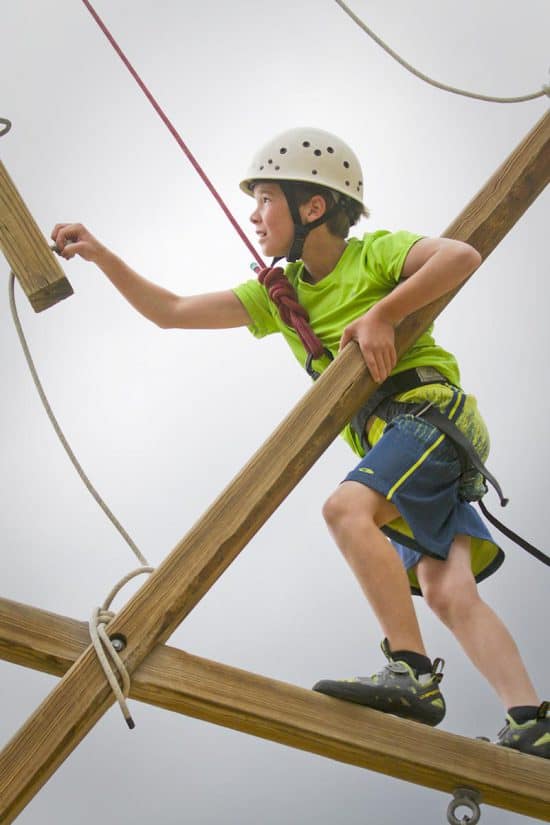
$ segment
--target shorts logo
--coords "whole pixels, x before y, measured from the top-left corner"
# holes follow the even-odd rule
[[[359,467],[359,472],[364,472],[362,473],[370,474],[374,475],[374,470],[370,468],[366,467],[361,467],[360,469]]]

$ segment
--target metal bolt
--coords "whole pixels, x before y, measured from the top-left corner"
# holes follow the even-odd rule
[[[124,650],[126,646],[125,640],[120,637],[116,636],[111,638],[111,642],[114,649],[118,652],[120,652]]]

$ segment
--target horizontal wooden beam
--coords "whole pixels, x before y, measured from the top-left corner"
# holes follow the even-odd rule
[[[128,644],[122,655],[130,674],[155,646],[166,640],[315,462],[375,388],[355,341],[347,346],[261,448],[110,624],[108,632],[126,637]],[[0,822],[11,822],[114,701],[92,647],[88,648],[0,754]],[[544,187],[535,175],[549,176],[550,114],[541,120],[478,197],[493,197],[489,216],[483,208],[469,208],[469,218],[465,219],[464,241],[476,236],[487,254],[500,241],[502,231],[495,236],[490,216],[496,212],[504,214],[511,227]],[[447,296],[412,316],[400,325],[396,337],[398,353],[402,354],[451,299]],[[513,202],[503,209],[502,200]]]
[[[481,792],[484,803],[550,822],[550,766],[548,762],[383,714],[323,696],[318,693],[200,658],[168,646],[156,647],[133,674],[130,697],[150,704],[347,763],[450,793],[459,787],[470,787]],[[88,629],[85,623],[0,598],[0,658],[61,677],[89,645]]]
[[[73,290],[56,257],[50,248],[4,166],[0,160],[0,248],[34,309],[39,312],[48,308],[63,299],[73,294]]]

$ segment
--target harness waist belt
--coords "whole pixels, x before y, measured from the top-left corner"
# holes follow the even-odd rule
[[[439,383],[449,384],[449,380],[436,369],[428,366],[409,369],[387,378],[353,417],[351,421],[351,426],[361,440],[363,448],[367,451],[369,447],[365,435],[367,421],[384,401],[397,395],[424,385]]]
[[[450,384],[447,378],[432,367],[419,367],[404,371],[388,378],[383,383],[353,418],[351,422],[352,427],[360,438],[366,452],[369,448],[366,431],[366,423],[373,414],[388,422],[398,415],[403,414],[419,415],[449,437],[456,449],[463,471],[473,467],[496,489],[502,507],[508,503],[497,480],[484,465],[473,444],[452,421],[437,409],[420,404],[392,401],[394,396],[422,386],[436,383]]]

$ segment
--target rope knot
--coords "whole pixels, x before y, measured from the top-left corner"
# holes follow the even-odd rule
[[[267,289],[269,297],[277,307],[280,316],[284,323],[295,330],[307,352],[315,358],[321,358],[325,352],[324,346],[309,324],[309,315],[305,307],[301,305],[294,287],[285,275],[282,267],[265,267],[258,272],[258,280]]]
[[[131,686],[129,673],[124,663],[119,655],[119,651],[123,650],[126,645],[125,637],[109,636],[105,627],[115,618],[115,613],[109,609],[111,603],[117,594],[127,582],[139,575],[153,572],[153,567],[144,566],[129,573],[114,586],[101,607],[95,608],[89,621],[90,637],[100,664],[119,705],[129,728],[133,729],[135,725],[125,700],[129,696]],[[116,675],[120,678],[120,685]],[[117,645],[117,641],[123,644]]]

